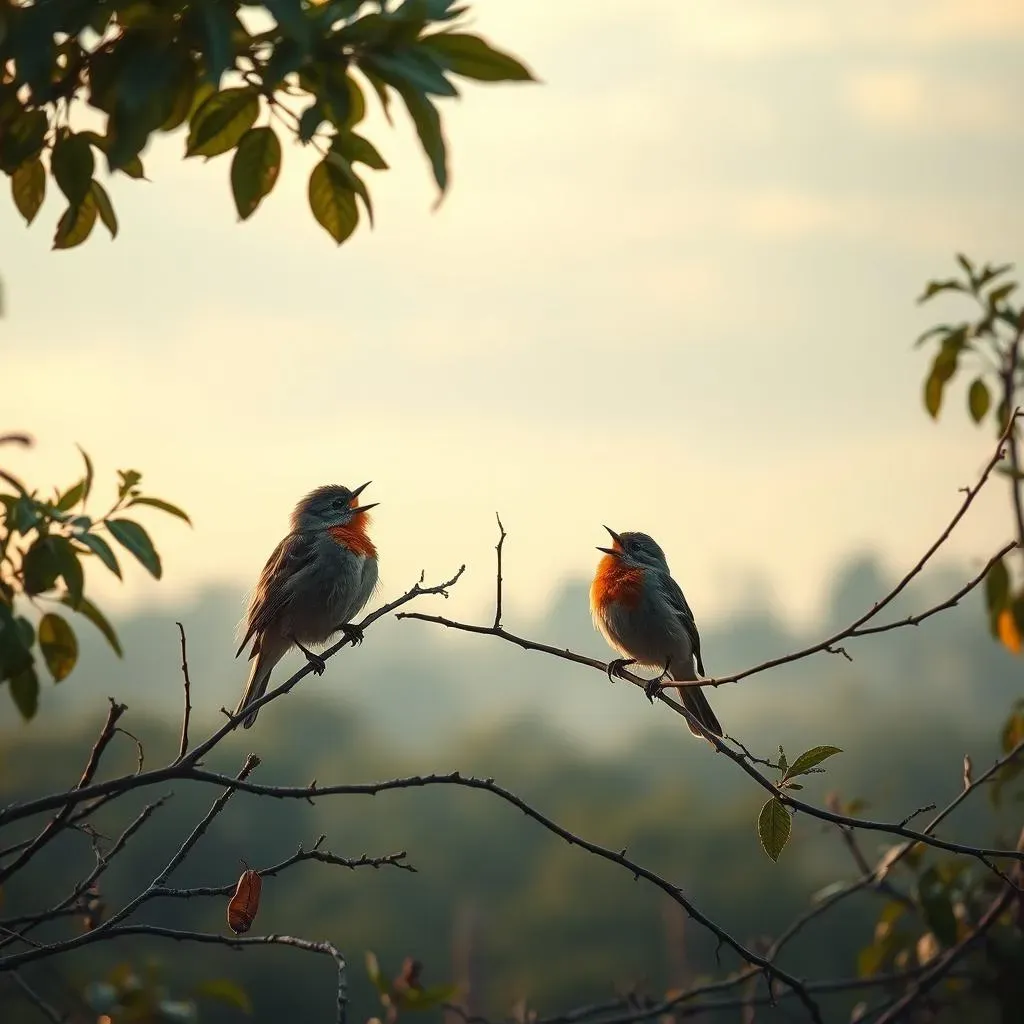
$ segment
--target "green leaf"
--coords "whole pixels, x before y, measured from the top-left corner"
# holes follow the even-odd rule
[[[404,1009],[410,1011],[425,1011],[449,1002],[457,995],[460,987],[456,984],[445,984],[422,989],[409,988],[402,990],[396,998],[396,1002]]]
[[[139,156],[135,155],[122,165],[115,169],[118,170],[128,176],[136,180],[145,179],[144,167]]]
[[[203,49],[206,66],[206,78],[214,87],[218,87],[224,72],[235,66],[235,53],[232,37],[233,32],[238,25],[237,17],[229,5],[215,0],[206,0],[200,6],[206,45]]]
[[[788,768],[788,761],[781,744],[779,747],[779,754],[778,767],[784,774]]]
[[[921,296],[917,299],[918,303],[924,303],[936,295],[948,291],[965,292],[967,290],[962,283],[955,279],[947,279],[945,280],[934,280],[929,282]]]
[[[61,576],[65,583],[71,601],[76,604],[81,600],[84,588],[84,573],[76,551],[71,542],[65,537],[61,536],[52,538]]]
[[[970,386],[968,394],[968,406],[970,414],[975,423],[980,423],[990,408],[991,398],[989,390],[985,382],[980,378],[976,378]]]
[[[373,211],[370,196],[365,184],[355,172],[350,162],[332,148],[327,155],[328,160],[340,169],[347,186],[361,198],[365,206],[371,227],[373,226]]]
[[[9,682],[9,687],[12,698],[23,718],[27,721],[34,717],[38,708],[39,683],[34,668],[30,666],[13,676]]]
[[[421,94],[442,96],[452,98],[459,96],[457,89],[445,76],[437,61],[430,54],[410,49],[402,49],[389,54],[375,52],[365,58],[362,63],[370,67],[385,81],[402,93],[409,91]]]
[[[262,75],[262,82],[265,91],[276,90],[286,76],[297,71],[303,63],[304,57],[299,47],[294,40],[285,37],[278,41],[263,68]]]
[[[33,222],[45,198],[47,179],[46,173],[41,161],[37,157],[20,165],[11,177],[12,196],[16,207],[28,225]]]
[[[150,573],[155,579],[160,579],[162,572],[161,561],[145,529],[133,520],[123,519],[108,520],[106,524],[109,531],[120,544],[133,554],[136,558]]]
[[[249,129],[253,127],[259,113],[258,93],[253,88],[233,88],[212,94],[193,114],[186,149],[186,157],[197,156],[212,157],[228,151],[236,146]]]
[[[56,550],[55,538],[48,536],[41,536],[32,545],[24,557],[22,564],[23,581],[25,593],[30,596],[43,593],[52,589],[61,573],[61,563]]]
[[[945,382],[940,375],[933,369],[925,381],[924,392],[924,406],[933,419],[937,418],[941,407]]]
[[[195,995],[221,1002],[233,1007],[248,1015],[252,1015],[253,1009],[251,1000],[243,988],[228,978],[204,980],[195,989]]]
[[[119,469],[118,474],[120,481],[118,493],[118,497],[123,499],[141,480],[141,475],[138,471],[132,470],[123,471]]]
[[[160,126],[161,132],[171,132],[181,126],[189,116],[192,111],[196,88],[196,77],[197,69],[190,63],[182,66],[180,78],[173,92],[173,103],[167,116]]]
[[[938,941],[947,948],[957,944],[957,923],[948,890],[939,877],[937,869],[933,865],[922,874],[917,883],[917,893],[927,925]]]
[[[302,112],[299,120],[298,131],[298,136],[301,142],[308,143],[314,138],[325,118],[323,104],[317,99]]]
[[[183,510],[172,504],[161,499],[149,497],[141,496],[131,500],[126,507],[141,505],[157,508],[181,519],[191,526],[192,523],[189,517]]]
[[[463,33],[445,32],[424,37],[419,44],[431,52],[441,64],[454,73],[470,79],[493,82],[506,81],[536,81],[527,67],[513,57],[493,48],[480,37]]]
[[[8,679],[31,667],[33,663],[31,648],[34,639],[30,623],[27,631],[24,627],[25,620],[15,617],[10,607],[5,602],[0,602],[0,680]]]
[[[989,569],[985,579],[985,586],[986,606],[989,613],[993,618],[1006,607],[1008,602],[1010,581],[1009,573],[1002,557]]]
[[[281,29],[298,44],[299,48],[304,54],[309,52],[313,42],[311,21],[305,16],[301,0],[264,0],[265,5],[270,12]]]
[[[354,132],[349,131],[338,133],[332,141],[331,149],[343,156],[351,163],[360,162],[376,170],[388,170],[388,164],[370,141]]]
[[[104,539],[98,535],[90,532],[85,532],[75,535],[75,539],[87,547],[98,556],[105,566],[119,578],[122,576],[119,564],[113,551]]]
[[[995,309],[997,305],[1005,300],[1016,290],[1017,285],[1014,281],[1003,285],[989,293],[988,297],[988,301],[990,308]]]
[[[390,988],[388,981],[382,976],[376,955],[371,951],[367,951],[365,955],[365,962],[367,974],[369,979],[380,994],[385,994],[389,992]]]
[[[38,157],[42,151],[49,122],[46,114],[41,109],[21,113],[14,117],[4,121],[3,130],[0,134],[0,169],[10,175],[27,161]]]
[[[79,134],[59,136],[51,154],[51,171],[58,185],[72,207],[81,204],[89,192],[95,165],[92,148],[87,138]]]
[[[777,862],[790,837],[792,826],[790,815],[781,801],[777,798],[772,798],[763,805],[758,818],[758,832],[761,843],[766,853],[773,862]]]
[[[112,239],[117,237],[118,229],[118,222],[108,193],[100,182],[93,180],[91,184],[91,192],[97,208],[101,221],[107,229]]]
[[[26,495],[22,495],[14,504],[9,514],[9,526],[15,531],[24,535],[33,530],[43,518],[42,512],[37,504]]]
[[[343,122],[335,119],[334,123],[339,130],[352,128],[364,119],[366,112],[366,100],[361,88],[354,78],[346,73],[344,77],[344,89],[347,94],[348,110]],[[329,96],[329,113],[334,114],[334,108],[337,102],[335,97],[341,91],[336,82],[334,74],[328,74],[327,85]]]
[[[73,609],[91,622],[103,635],[118,657],[123,657],[123,651],[115,631],[103,614],[88,598],[83,597],[77,606]],[[66,596],[61,599],[64,604],[70,607],[70,603]]]
[[[97,213],[97,206],[91,191],[78,206],[69,206],[59,221],[52,248],[56,250],[65,250],[78,246],[88,238],[95,224]]]
[[[263,199],[273,188],[281,171],[282,155],[281,144],[273,129],[269,126],[250,129],[241,139],[232,161],[231,174],[232,191],[240,219],[245,220],[254,213]]]
[[[330,234],[339,245],[349,238],[357,226],[359,217],[354,194],[341,168],[336,164],[325,158],[315,166],[310,176],[308,188],[308,197],[310,208],[319,224]]]
[[[38,640],[45,661],[54,681],[59,683],[69,675],[74,668],[78,658],[78,645],[76,636],[64,618],[53,613],[47,613],[40,621],[38,629]]]
[[[829,745],[820,745],[807,750],[796,758],[786,774],[786,778],[793,778],[805,774],[822,762],[838,753],[842,752],[841,748]]]
[[[80,502],[84,496],[87,482],[83,479],[66,491],[59,499],[55,507],[61,511],[68,511]]]
[[[377,95],[386,119],[389,124],[393,124],[390,111],[390,96],[387,83],[370,69],[361,64],[359,68],[360,73],[364,76],[374,89]]]
[[[448,177],[446,147],[439,113],[430,101],[423,95],[407,87],[396,88],[403,100],[416,129],[421,145],[431,164],[433,175],[442,196],[447,189]]]

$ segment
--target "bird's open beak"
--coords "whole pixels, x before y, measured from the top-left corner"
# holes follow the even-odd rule
[[[619,555],[621,548],[621,539],[619,535],[608,527],[604,525],[604,529],[608,532],[612,539],[618,547],[618,550],[614,548],[609,548],[598,546],[596,549],[610,555]]]
[[[353,513],[369,511],[368,510],[376,506],[380,503],[371,503],[369,504],[350,506]],[[352,492],[352,500],[355,500],[359,495],[372,481],[367,481]]]

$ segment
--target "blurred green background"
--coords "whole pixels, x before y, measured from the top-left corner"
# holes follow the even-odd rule
[[[443,636],[432,626],[389,619],[370,629],[362,649],[345,653],[262,716],[255,730],[226,739],[209,765],[233,773],[251,748],[264,759],[254,779],[277,784],[364,782],[408,774],[453,771],[491,776],[585,838],[620,849],[681,885],[698,906],[747,944],[778,933],[823,885],[857,875],[836,831],[796,816],[793,841],[775,866],[759,848],[754,822],[764,795],[663,708],[652,708],[638,691],[594,673],[480,638]],[[238,793],[172,882],[181,886],[233,883],[242,857],[255,867],[277,862],[325,832],[329,849],[345,857],[406,850],[418,874],[304,864],[265,882],[256,933],[281,932],[334,941],[349,958],[353,1021],[365,1020],[376,1006],[362,963],[371,949],[391,976],[408,954],[424,961],[424,982],[459,981],[470,1010],[503,1017],[520,998],[545,1014],[636,987],[654,994],[737,965],[727,952],[716,968],[714,942],[650,886],[560,841],[487,793],[440,789],[282,803]],[[763,755],[783,744],[791,756],[816,743],[835,743],[847,751],[829,762],[827,776],[809,776],[807,796],[819,803],[830,789],[869,800],[868,815],[897,820],[923,803],[945,803],[959,788],[963,752],[982,767],[997,755],[997,730],[1020,683],[1019,665],[984,632],[980,601],[972,600],[922,626],[849,647],[855,661],[822,655],[711,694],[725,727]],[[145,742],[148,765],[172,756],[181,691],[173,619],[180,616],[189,634],[196,736],[212,725],[241,682],[242,666],[229,660],[237,597],[211,590],[186,607],[127,619],[121,633],[132,659],[120,665],[87,633],[72,702],[27,727],[9,718],[1,739],[0,796],[4,801],[65,786],[77,777],[109,694],[131,706],[123,724]],[[330,960],[282,949],[225,950],[130,938],[25,969],[25,977],[56,996],[127,961],[159,958],[176,995],[207,977],[231,977],[251,994],[258,1022],[324,1020],[334,1004],[334,975]],[[892,581],[866,556],[837,572],[822,620],[802,634],[790,631],[763,607],[705,627],[708,670],[738,668],[794,648],[870,606]],[[211,789],[174,785],[174,797],[130,845],[105,880],[103,896],[112,908],[148,883],[217,794]],[[855,899],[792,944],[783,962],[811,979],[856,975],[856,951],[870,941],[880,897]],[[88,838],[80,835],[42,857],[4,896],[9,912],[58,899],[92,863]],[[514,623],[526,634],[597,653],[581,581],[568,586],[539,620]],[[225,932],[226,898],[150,902],[136,919]],[[586,739],[558,720],[587,704],[608,705],[621,717],[625,741]],[[947,594],[969,569],[952,566],[925,575],[893,611],[918,607]],[[492,721],[472,703],[493,686],[521,690],[534,709]],[[997,836],[1000,824],[982,795],[951,822],[947,834]],[[97,820],[100,829],[114,836],[152,792]],[[119,736],[104,770],[131,770],[135,745]],[[230,1007],[203,1001],[200,1020],[229,1022],[242,1016]],[[32,1020],[1,987],[4,1020]],[[834,1020],[847,1019],[849,1000],[830,1003]],[[884,847],[868,834],[863,848],[874,859]],[[771,1018],[789,1019],[784,1002]]]

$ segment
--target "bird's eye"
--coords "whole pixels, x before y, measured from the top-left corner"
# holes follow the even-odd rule
[[[334,500],[332,504],[334,508],[340,510],[348,506],[348,501],[345,497],[340,497]]]

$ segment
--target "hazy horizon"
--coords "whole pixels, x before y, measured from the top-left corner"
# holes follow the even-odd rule
[[[1024,7],[1005,0],[849,4],[794,0],[776,5],[645,0],[620,12],[584,2],[485,3],[474,9],[473,28],[525,58],[543,85],[466,88],[462,100],[444,104],[453,188],[438,212],[425,164],[404,118],[391,130],[372,104],[367,129],[393,167],[371,178],[378,223],[336,250],[305,208],[309,153],[287,144],[279,186],[250,222],[236,224],[225,160],[183,162],[181,134],[160,139],[144,155],[150,182],[110,181],[122,232],[65,253],[49,251],[57,189],[27,231],[9,201],[0,205],[6,316],[0,326],[9,381],[3,427],[30,430],[39,442],[32,453],[5,452],[5,465],[42,487],[76,478],[80,442],[96,460],[99,503],[116,468],[140,468],[150,491],[189,510],[197,529],[145,515],[165,562],[164,582],[131,571],[124,586],[103,580],[96,592],[113,607],[178,601],[214,580],[251,586],[301,494],[324,482],[372,483],[384,593],[470,565],[458,599],[477,609],[490,597],[496,510],[508,527],[508,598],[536,615],[566,576],[591,572],[602,524],[653,533],[704,620],[743,606],[752,581],[767,580],[780,615],[811,621],[831,565],[869,544],[897,569],[932,542],[991,449],[993,437],[967,423],[962,385],[952,387],[942,423],[931,424],[920,405],[927,355],[910,347],[921,330],[959,310],[914,306],[925,279],[951,272],[955,250],[994,260],[1019,258],[1024,216],[1019,175],[1024,129],[1011,100],[1023,87]],[[987,558],[1005,532],[1005,494],[993,486],[949,544],[950,558]]]

